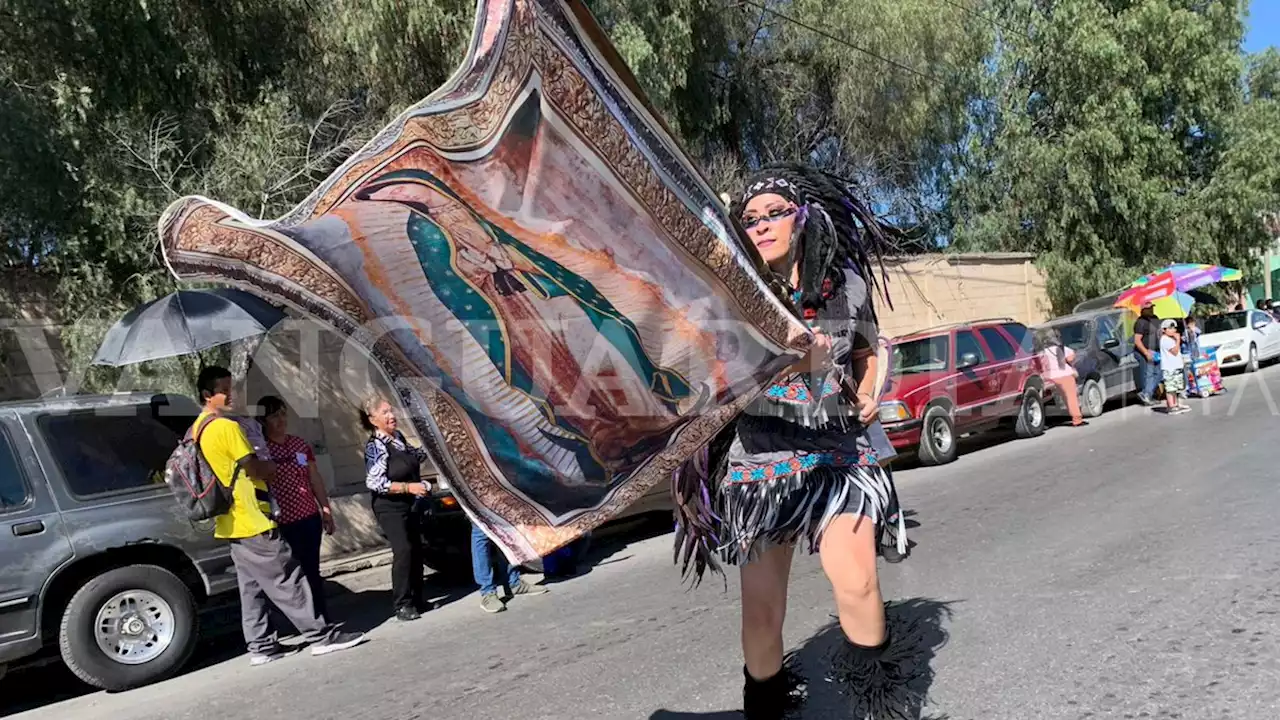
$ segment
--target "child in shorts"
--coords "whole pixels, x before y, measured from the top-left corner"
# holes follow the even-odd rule
[[[1167,414],[1180,414],[1189,412],[1190,408],[1181,402],[1181,397],[1186,389],[1185,371],[1180,348],[1180,341],[1176,320],[1166,319],[1161,323],[1160,354],[1160,367],[1162,372],[1167,410]]]

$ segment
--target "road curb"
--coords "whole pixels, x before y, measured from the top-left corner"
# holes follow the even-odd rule
[[[392,551],[388,548],[380,548],[380,549],[344,556],[327,561],[321,563],[320,573],[324,578],[341,583],[340,577],[388,565],[392,563]]]

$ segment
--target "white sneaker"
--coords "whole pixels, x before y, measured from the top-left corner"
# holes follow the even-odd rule
[[[269,651],[251,653],[249,656],[249,664],[254,667],[265,665],[278,660],[286,658],[296,653],[297,649],[281,645]]]

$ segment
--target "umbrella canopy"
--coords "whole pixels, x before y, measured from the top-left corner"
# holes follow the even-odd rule
[[[1128,308],[1136,311],[1146,304],[1157,304],[1157,314],[1163,317],[1175,317],[1174,313],[1183,310],[1183,318],[1193,302],[1216,302],[1202,292],[1189,295],[1198,288],[1217,282],[1238,281],[1243,277],[1240,270],[1209,265],[1184,263],[1171,265],[1161,270],[1138,279],[1116,299],[1114,306]],[[1175,297],[1178,293],[1186,297]]]
[[[1191,295],[1183,292],[1175,292],[1174,294],[1156,300],[1154,304],[1154,310],[1157,317],[1161,319],[1184,319],[1190,314],[1191,307],[1196,303],[1196,299]]]
[[[1155,276],[1148,276],[1147,281],[1130,288],[1121,293],[1114,303],[1114,307],[1124,307],[1137,312],[1144,306],[1174,295],[1177,291],[1176,282],[1172,273],[1167,271]]]
[[[120,366],[193,353],[263,334],[286,316],[282,311],[256,296],[240,290],[222,288],[202,291],[180,291],[137,307],[120,319],[107,333],[92,362],[96,365]]]
[[[1229,282],[1241,280],[1243,276],[1241,270],[1203,264],[1180,263],[1174,264],[1138,279],[1130,287],[1137,287],[1160,281],[1167,273],[1173,280],[1175,290],[1185,292],[1218,282]]]

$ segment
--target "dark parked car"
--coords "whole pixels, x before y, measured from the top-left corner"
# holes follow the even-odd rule
[[[164,482],[164,464],[199,411],[191,398],[128,394],[0,404],[0,669],[59,652],[66,665],[85,682],[108,690],[120,690],[152,682],[176,672],[188,660],[197,642],[197,613],[212,598],[237,587],[227,543],[213,540],[211,524],[189,522]]]
[[[1132,330],[1135,317],[1131,312],[1121,309],[1106,309],[1081,312],[1051,320],[1032,329],[1039,334],[1050,329],[1057,330],[1066,346],[1074,350],[1076,354],[1075,366],[1078,373],[1077,384],[1082,414],[1086,417],[1096,417],[1102,414],[1105,404],[1112,400],[1125,397],[1137,391],[1137,367]],[[1053,405],[1064,410],[1065,404],[1058,388],[1053,386]]]

